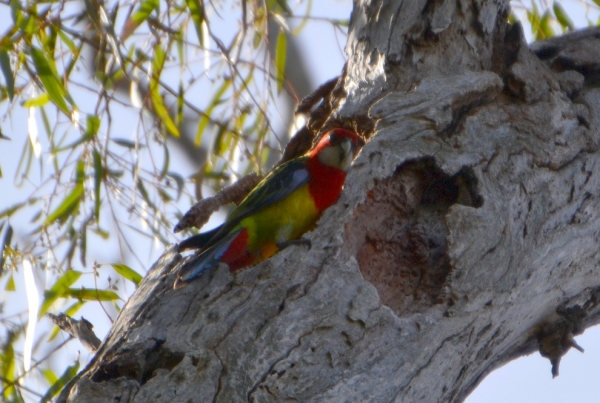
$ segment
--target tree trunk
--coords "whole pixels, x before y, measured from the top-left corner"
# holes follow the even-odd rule
[[[508,1],[461,0],[431,1],[356,0],[349,30],[348,64],[329,102],[335,108],[328,121],[355,129],[371,138],[354,163],[340,201],[326,212],[316,230],[307,235],[313,247],[291,246],[264,262],[232,276],[225,266],[208,273],[181,290],[171,289],[180,257],[171,247],[150,271],[128,303],[92,362],[63,392],[60,398],[72,402],[286,402],[461,402],[489,372],[511,360],[539,349],[557,368],[560,357],[572,344],[572,335],[600,321],[600,276],[599,265],[600,197],[600,30],[572,34],[526,47],[520,26],[507,24]]]

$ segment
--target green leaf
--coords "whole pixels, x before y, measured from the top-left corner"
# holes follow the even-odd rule
[[[166,142],[164,142],[163,145],[164,153],[164,157],[163,166],[159,175],[159,179],[162,180],[166,175],[168,171],[170,164],[170,155],[168,147]]]
[[[112,141],[118,145],[131,149],[136,149],[145,147],[145,144],[136,143],[136,142],[127,139],[119,138],[114,138],[110,140]]]
[[[22,9],[21,4],[19,0],[10,0],[11,12],[12,19],[15,26],[21,26],[23,18]]]
[[[50,100],[48,93],[44,93],[34,98],[30,99],[29,99],[23,102],[22,106],[26,108],[35,107],[39,107],[43,106],[49,102]]]
[[[55,59],[56,41],[57,36],[56,27],[55,25],[51,24],[48,28],[48,34],[46,38],[42,41],[44,45],[44,48],[47,50],[48,54],[51,58],[53,60]]]
[[[204,16],[201,4],[200,4],[199,0],[186,0],[186,3],[192,17],[192,18],[200,45],[204,45],[204,41],[202,27]]]
[[[87,219],[83,221],[81,228],[78,235],[79,235],[79,247],[80,261],[82,265],[82,267],[86,267],[87,240],[87,228],[88,222],[91,220]]]
[[[66,45],[73,54],[78,54],[80,49],[75,44],[63,31],[58,28],[56,31],[57,31],[58,35],[61,39]]]
[[[88,114],[86,120],[87,122],[85,131],[83,135],[77,140],[65,146],[57,148],[53,148],[52,151],[53,154],[66,150],[71,150],[81,144],[88,142],[96,137],[96,136],[101,124],[101,119],[97,116]]]
[[[94,213],[97,222],[99,222],[100,206],[101,186],[104,176],[104,169],[102,163],[102,158],[99,152],[95,148],[93,151],[94,179],[94,199],[95,204]]]
[[[182,193],[185,186],[185,181],[183,177],[177,173],[173,172],[168,172],[167,175],[175,181],[177,185],[177,192],[178,190],[177,201],[180,198]]]
[[[535,2],[534,3],[533,1],[531,10],[528,10],[527,13],[528,21],[530,22],[531,26],[532,34],[535,35],[538,33],[540,27],[539,27],[541,16],[540,18],[539,12],[537,6]]]
[[[220,156],[223,152],[224,147],[223,146],[223,140],[227,133],[227,129],[225,126],[221,126],[218,130],[214,140],[213,151],[215,155]]]
[[[58,207],[51,213],[48,216],[44,222],[44,226],[50,224],[58,220],[62,225],[69,217],[74,216],[80,203],[83,198],[84,190],[83,185],[83,181],[85,178],[85,166],[82,160],[79,160],[75,169],[75,186]]]
[[[301,32],[304,28],[311,18],[310,17],[312,6],[312,0],[308,0],[307,3],[305,15],[297,26],[293,28],[292,33],[294,36]],[[347,27],[349,26],[349,20],[341,20],[331,19],[331,23],[335,25],[339,25]]]
[[[58,75],[47,59],[43,51],[32,46],[31,49],[31,53],[33,62],[39,77],[50,98],[59,108],[65,114],[70,117],[71,113],[65,100],[67,93],[61,81],[58,77]]]
[[[65,310],[65,315],[72,317],[82,308],[85,303],[86,302],[78,301],[77,301]]]
[[[48,339],[47,341],[49,342],[53,340],[60,332],[61,329],[57,326],[55,324],[52,328],[51,332],[49,334]]]
[[[54,147],[54,139],[53,130],[51,127],[50,121],[48,118],[45,108],[40,108],[39,110],[41,113],[44,129],[52,147]],[[56,170],[58,170],[58,162],[56,158],[52,158],[55,165]]]
[[[96,135],[100,127],[101,123],[101,121],[99,117],[95,115],[87,115],[87,124],[85,133],[86,135],[91,137]]]
[[[179,130],[172,119],[167,109],[164,104],[163,99],[159,91],[159,78],[166,59],[166,56],[163,49],[158,44],[155,48],[155,58],[153,62],[152,75],[150,83],[150,93],[152,102],[157,116],[159,117],[169,133],[175,137],[180,137]]]
[[[27,18],[22,21],[20,25],[20,29],[21,29],[31,36],[35,34],[38,34],[40,30],[39,23],[39,19],[32,16],[28,16]]]
[[[5,286],[5,291],[9,292],[14,291],[16,291],[16,288],[13,276],[11,275]]]
[[[37,210],[35,214],[31,217],[30,222],[33,223],[34,223],[42,216],[43,212],[41,209],[39,210]]]
[[[3,272],[4,266],[4,251],[7,246],[10,247],[11,240],[12,240],[13,231],[12,227],[9,223],[6,229],[2,243],[0,247],[0,276]],[[13,286],[14,288],[14,284],[13,282]],[[12,276],[11,279],[12,281]]]
[[[144,200],[147,204],[149,208],[153,210],[157,210],[156,206],[152,201],[144,185],[142,180],[138,180],[137,183],[137,188],[140,194]],[[150,211],[149,214],[153,214]]]
[[[46,225],[50,224],[56,221],[58,221],[62,224],[71,216],[75,214],[75,213],[78,208],[84,194],[84,187],[82,183],[78,183],[72,190],[65,198],[62,202],[46,219],[44,223]]]
[[[23,149],[14,176],[14,181],[17,187],[21,186],[23,184],[23,180],[29,176],[30,168],[31,170],[34,155],[34,151],[33,146],[31,141],[25,141]]]
[[[53,384],[58,380],[58,376],[52,370],[48,369],[41,369],[42,374],[48,384],[52,385]]]
[[[179,130],[170,116],[168,111],[163,102],[163,99],[158,90],[158,86],[150,86],[151,97],[156,113],[161,120],[164,125],[169,133],[175,137],[180,137]]]
[[[276,47],[275,59],[276,75],[276,79],[278,92],[280,92],[283,88],[285,76],[285,70],[287,50],[287,40],[285,32],[281,31],[278,36]]]
[[[49,334],[47,341],[49,342],[53,340],[60,332],[61,330],[58,326],[54,325],[52,328],[51,332]]]
[[[10,101],[12,101],[14,96],[14,78],[10,63],[10,59],[6,50],[0,50],[0,68],[4,76],[6,82],[6,86]]]
[[[183,122],[184,116],[183,112],[184,112],[185,101],[184,97],[185,93],[183,83],[180,79],[179,86],[177,100],[177,113],[176,118],[177,124],[180,128]]]
[[[10,207],[0,212],[0,218],[7,217],[9,217],[20,209],[28,204],[32,204],[36,202],[38,200],[36,199],[31,199],[26,202],[17,203]]]
[[[81,144],[91,141],[94,137],[94,135],[92,134],[84,133],[79,139],[65,146],[54,148],[51,150],[51,154],[55,155],[60,152],[67,150],[71,150],[80,145]]]
[[[113,178],[119,178],[123,177],[124,173],[124,171],[122,170],[114,170],[109,168],[106,172],[107,172],[107,175]]]
[[[77,299],[83,301],[111,301],[120,299],[118,295],[113,291],[93,289],[79,288],[70,288],[65,292],[66,296]]]
[[[65,80],[69,80],[70,76],[71,73],[79,60],[83,46],[84,46],[83,42],[82,41],[73,53],[72,51],[72,56],[70,60],[65,68],[65,70],[64,74]]]
[[[41,399],[40,402],[44,403],[49,401],[62,390],[67,383],[77,374],[79,367],[79,360],[73,365],[68,367],[58,379],[55,383],[52,384],[52,385]]]
[[[556,17],[559,23],[563,28],[564,29],[569,29],[567,30],[572,31],[574,30],[574,26],[573,22],[569,17],[562,6],[557,2],[555,1],[553,5],[553,10]]]
[[[169,202],[173,200],[173,199],[164,189],[160,188],[158,189],[157,190],[159,195],[164,202]]]
[[[135,271],[127,266],[123,264],[119,264],[113,263],[111,265],[115,271],[126,279],[134,283],[137,287],[143,278],[140,274]]]
[[[187,64],[185,56],[184,45],[184,36],[181,31],[178,31],[173,34],[173,38],[175,39],[177,45],[177,49],[179,64],[181,69],[183,70]]]
[[[593,0],[593,1],[596,5],[600,7],[600,0]]]
[[[59,298],[66,298],[68,295],[69,287],[78,280],[82,273],[74,270],[69,270],[62,275],[55,283],[50,289],[44,292],[44,300],[41,306],[39,315],[40,319],[45,314],[53,303]]]
[[[133,22],[139,25],[147,19],[151,14],[154,10],[158,9],[159,5],[159,0],[145,0],[140,3],[139,8],[135,12],[131,18]]]
[[[540,21],[540,26],[539,24],[540,29],[535,37],[539,40],[540,39],[549,38],[555,36],[555,33],[550,23],[550,19],[551,15],[549,10],[546,10]]]
[[[198,146],[201,144],[203,133],[207,126],[210,121],[210,116],[212,116],[214,108],[222,102],[222,97],[226,90],[230,87],[231,83],[231,79],[225,79],[223,83],[216,92],[211,101],[208,108],[205,113],[201,116],[196,135],[195,141],[195,145]]]
[[[158,78],[159,78],[163,68],[166,61],[166,54],[160,44],[156,44],[154,50],[154,58],[152,62],[152,72],[155,85],[158,85]]]
[[[17,396],[14,387],[9,386],[15,378],[15,359],[14,344],[19,335],[17,331],[9,330],[2,336],[5,341],[0,347],[0,375],[2,378],[3,391],[1,396],[5,399],[0,399],[0,400],[8,402],[13,401],[20,401],[16,399],[12,400],[10,399]]]
[[[288,5],[286,0],[269,0],[267,3],[268,8],[273,11],[281,13],[282,12],[286,15],[292,15],[292,11]]]
[[[142,181],[140,180],[138,180],[137,187],[143,199],[150,205],[152,205],[153,204],[149,197],[149,196]]]
[[[103,239],[107,240],[110,236],[110,233],[98,227],[99,228],[93,228],[92,231]]]

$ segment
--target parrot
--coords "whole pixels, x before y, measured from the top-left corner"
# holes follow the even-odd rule
[[[326,133],[312,150],[304,155],[286,162],[276,168],[262,180],[230,214],[223,224],[210,231],[193,236],[179,243],[178,248],[180,252],[189,249],[200,249],[199,253],[183,263],[177,274],[177,278],[174,284],[175,289],[181,288],[207,270],[217,266],[221,262],[227,264],[231,272],[246,268],[270,257],[288,245],[299,242],[302,235],[313,229],[324,210],[336,203],[342,191],[346,175],[354,158],[365,141],[351,130],[336,128]]]

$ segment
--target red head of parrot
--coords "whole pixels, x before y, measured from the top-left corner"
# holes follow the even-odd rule
[[[291,241],[297,240],[306,232],[312,229],[325,209],[336,203],[342,191],[346,173],[364,141],[353,132],[345,129],[333,129],[322,137],[316,146],[305,155],[286,162],[275,169],[259,183],[230,215],[222,226],[210,232],[189,238],[180,244],[180,250],[196,247],[201,247],[200,253],[186,261],[179,270],[175,288],[181,287],[204,271],[215,266],[220,262],[226,263],[232,271],[252,265],[273,255]]]

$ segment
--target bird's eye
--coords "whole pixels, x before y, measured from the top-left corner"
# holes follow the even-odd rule
[[[336,132],[335,131],[331,131],[329,135],[329,139],[330,143],[335,144],[339,141],[339,138]]]

